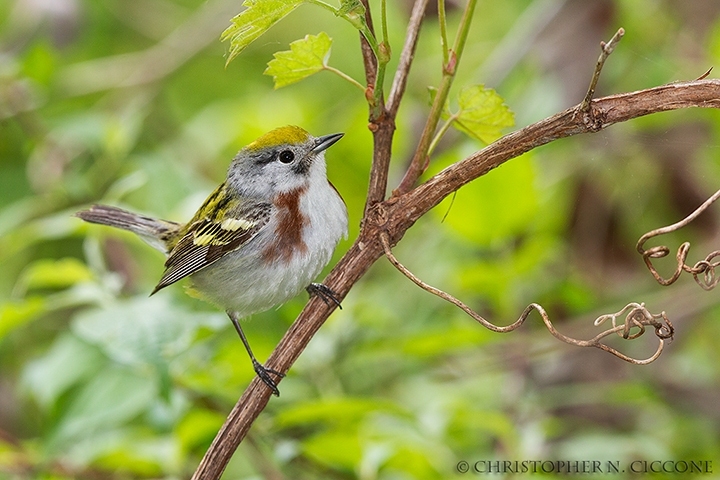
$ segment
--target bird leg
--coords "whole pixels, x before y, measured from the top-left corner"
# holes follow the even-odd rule
[[[254,370],[259,378],[270,388],[275,396],[279,396],[279,391],[277,387],[277,383],[270,377],[270,373],[276,375],[282,378],[285,374],[265,367],[255,358],[248,341],[240,325],[238,317],[236,312],[226,311],[242,341],[251,359]]]

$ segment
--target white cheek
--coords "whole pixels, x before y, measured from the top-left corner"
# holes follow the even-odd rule
[[[229,175],[228,181],[242,196],[249,197],[267,199],[273,198],[276,194],[294,190],[304,185],[307,180],[306,176],[293,173],[288,166],[277,162],[272,162],[262,167],[262,170],[251,174],[247,172],[234,172]]]
[[[282,168],[275,171],[269,176],[272,180],[274,193],[282,193],[292,191],[304,186],[307,182],[307,176],[294,173],[288,165],[278,165]]]

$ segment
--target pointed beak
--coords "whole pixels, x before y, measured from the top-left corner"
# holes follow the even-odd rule
[[[312,151],[315,153],[319,153],[325,150],[334,144],[344,136],[344,133],[337,133],[320,137],[316,139],[316,144]]]

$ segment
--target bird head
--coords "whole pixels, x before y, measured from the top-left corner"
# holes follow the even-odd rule
[[[233,160],[228,171],[228,186],[236,190],[240,195],[258,198],[271,199],[277,195],[309,187],[315,182],[327,182],[326,169],[324,154],[325,150],[338,141],[344,135],[340,133],[318,137],[314,137],[302,128],[295,126],[285,126],[270,131],[242,149]]]

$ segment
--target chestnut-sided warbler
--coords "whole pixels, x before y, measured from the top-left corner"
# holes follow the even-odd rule
[[[242,149],[230,164],[226,180],[213,191],[191,220],[185,224],[151,218],[110,206],[96,205],[75,215],[86,221],[130,230],[167,255],[164,274],[151,294],[185,277],[190,277],[191,289],[204,299],[226,310],[250,356],[257,375],[278,395],[276,383],[269,374],[283,375],[266,368],[257,361],[239,323],[240,318],[269,309],[294,297],[304,288],[328,302],[339,304],[333,292],[322,284],[311,283],[329,261],[340,239],[347,235],[348,215],[343,199],[327,178],[324,151],[342,137],[342,133],[315,137],[297,126],[285,126],[267,133]]]

